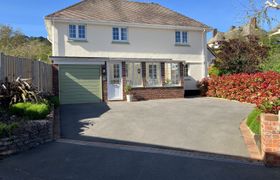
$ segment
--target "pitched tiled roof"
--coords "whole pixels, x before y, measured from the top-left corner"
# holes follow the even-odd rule
[[[132,23],[151,24],[164,25],[187,26],[205,28],[209,28],[208,26],[195,20],[173,11],[158,4],[152,3],[147,3],[133,2],[125,0],[85,0],[81,2],[69,7],[46,16],[46,18],[50,18],[54,17],[58,18],[69,19],[87,20],[102,21],[119,22]]]

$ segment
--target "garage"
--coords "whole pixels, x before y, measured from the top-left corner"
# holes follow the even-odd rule
[[[102,85],[100,73],[100,65],[59,65],[59,88],[60,104],[73,104],[90,103],[94,103],[101,102],[102,98]]]

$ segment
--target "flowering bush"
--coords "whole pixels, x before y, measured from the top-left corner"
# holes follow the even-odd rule
[[[274,72],[263,72],[265,73],[247,74],[243,74],[245,73],[240,74],[226,75],[218,77],[218,76],[213,77],[202,80],[203,86],[208,85],[207,90],[208,88],[207,95],[208,96],[223,98],[232,100],[236,100],[241,102],[245,102],[257,104],[258,106],[265,102],[270,102],[280,98],[280,73]]]
[[[278,113],[280,110],[280,98],[277,98],[277,99],[270,101],[266,101],[259,105],[258,107],[262,112],[269,113],[278,114]]]

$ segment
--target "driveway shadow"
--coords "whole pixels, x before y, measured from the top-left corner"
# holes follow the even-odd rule
[[[64,138],[72,139],[85,140],[94,140],[90,137],[86,137],[81,134],[83,132],[83,128],[88,126],[91,123],[85,119],[87,119],[100,117],[100,116],[110,110],[109,106],[105,103],[94,103],[90,104],[61,105],[60,110],[60,119],[61,137]]]

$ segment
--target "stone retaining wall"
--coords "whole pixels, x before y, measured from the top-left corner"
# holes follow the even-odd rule
[[[36,147],[47,142],[49,142],[53,140],[53,113],[45,120],[43,120],[29,121],[25,124],[15,131],[14,135],[10,137],[0,139],[0,158],[9,155],[23,151]]]
[[[269,166],[280,166],[280,120],[278,120],[278,115],[268,114],[262,114],[261,117],[261,145],[262,153],[264,160],[265,164]]]

